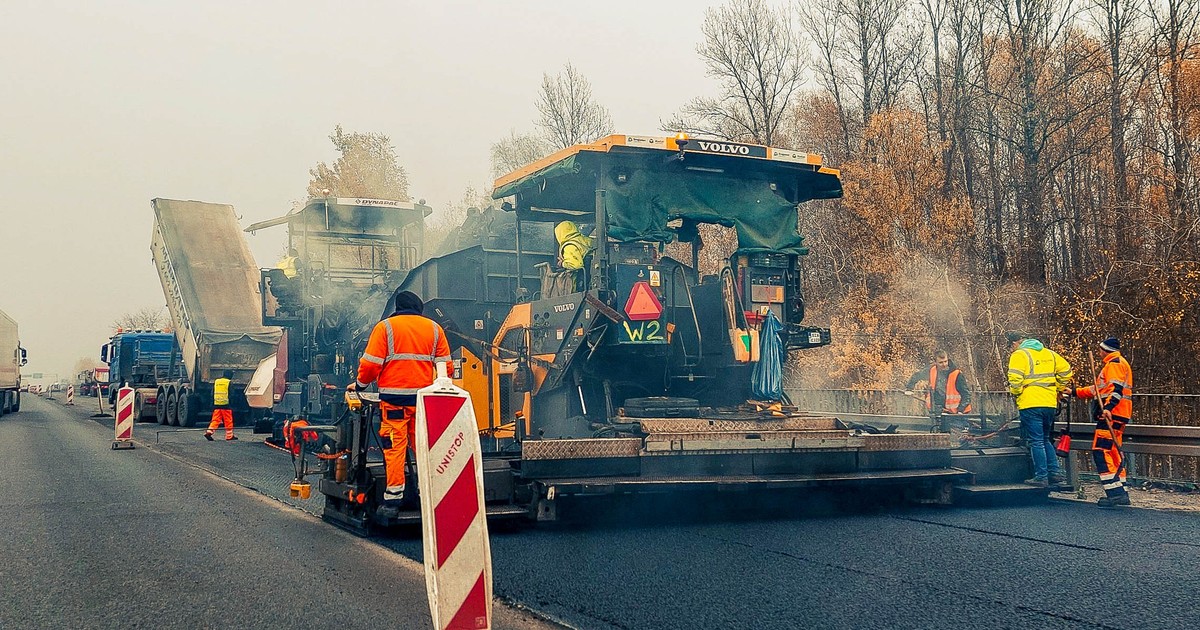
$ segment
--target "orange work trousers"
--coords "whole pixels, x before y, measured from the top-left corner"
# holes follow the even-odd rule
[[[1113,498],[1126,493],[1125,483],[1127,476],[1126,467],[1122,466],[1122,460],[1119,448],[1123,441],[1123,430],[1127,421],[1123,419],[1114,417],[1112,421],[1113,430],[1111,435],[1107,427],[1097,428],[1094,433],[1092,452],[1099,478],[1107,497]]]
[[[233,415],[231,408],[214,408],[211,421],[208,428],[208,433],[213,433],[223,422],[225,429],[225,440],[233,439],[234,435]]]
[[[405,487],[405,467],[409,445],[415,446],[415,407],[403,407],[381,402],[382,419],[379,433],[381,438],[388,439],[391,445],[384,449],[384,455],[387,486],[385,496],[387,500],[387,494],[402,493]]]

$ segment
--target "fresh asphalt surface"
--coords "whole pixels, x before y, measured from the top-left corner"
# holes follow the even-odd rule
[[[320,520],[147,447],[113,452],[111,418],[107,427],[91,421],[85,412],[32,396],[22,396],[22,411],[0,417],[0,474],[5,481],[0,501],[0,628],[431,628],[421,565],[324,524]],[[494,611],[498,628],[545,627],[533,618],[499,605]],[[204,443],[209,449],[266,448],[258,444]]]
[[[558,525],[493,527],[492,546],[496,596],[578,628],[1194,628],[1200,624],[1200,516],[1142,510],[1102,511],[1089,504],[1057,502],[1033,506],[980,509],[897,509],[832,513],[792,496],[787,517],[722,519],[686,517],[684,506],[657,502],[637,507],[590,504],[573,509],[574,522]],[[13,558],[0,569],[4,601],[18,606],[0,613],[0,627],[82,626],[332,626],[413,627],[427,616],[422,592],[414,600],[405,588],[420,589],[420,566],[394,559],[421,557],[419,532],[404,529],[373,541],[400,553],[395,556],[284,506],[288,458],[252,442],[206,444],[195,434],[164,435],[164,443],[129,453],[111,453],[104,428],[36,401],[17,415],[0,418],[0,437],[13,496],[0,518],[7,540],[25,529],[41,532],[5,543]],[[387,574],[400,587],[388,611],[379,603],[378,576]],[[278,500],[261,499],[180,462],[190,462]],[[130,605],[121,605],[104,587],[114,580],[127,585]],[[137,425],[151,446],[155,425]],[[301,591],[303,605],[280,604]],[[122,524],[138,533],[128,536],[110,530]],[[238,532],[227,545],[218,544],[223,532]],[[68,446],[61,440],[86,440],[88,445]],[[536,623],[526,616],[510,628]],[[302,508],[319,511],[316,498]],[[156,473],[166,485],[141,476]]]
[[[553,615],[581,628],[1088,628],[1200,628],[1200,519],[1196,515],[1132,510],[1104,512],[1089,504],[1055,502],[1036,506],[981,509],[924,509],[766,520],[674,522],[670,519],[617,526],[590,524],[493,534],[492,546],[496,593]],[[391,540],[385,544],[411,557],[420,558],[420,540]]]

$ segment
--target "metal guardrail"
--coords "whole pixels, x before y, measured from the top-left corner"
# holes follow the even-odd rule
[[[1124,434],[1123,451],[1127,454],[1128,474],[1145,479],[1200,484],[1200,394],[1134,394],[1134,415]],[[792,389],[787,392],[793,404],[806,411],[837,416],[868,424],[895,424],[908,430],[927,430],[934,425],[925,412],[924,403],[897,390]],[[980,418],[982,426],[993,428],[1018,415],[1009,392],[982,391],[973,393],[974,417]],[[1069,413],[1073,451],[1090,451],[1095,424],[1085,401],[1075,401],[1062,413]],[[1093,467],[1090,457],[1078,458],[1085,472]],[[1066,431],[1068,424],[1065,419],[1056,424],[1056,430]]]

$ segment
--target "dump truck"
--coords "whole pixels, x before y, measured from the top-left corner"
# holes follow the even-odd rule
[[[109,366],[103,378],[111,378],[116,387],[106,388],[110,406],[115,407],[118,389],[129,386],[134,389],[134,416],[137,421],[157,421],[157,401],[160,384],[178,382],[183,376],[183,368],[175,336],[168,332],[141,330],[126,330],[118,329],[106,344],[101,347],[100,359]]]
[[[278,327],[264,325],[260,318],[259,269],[243,237],[231,205],[157,198],[151,201],[154,219],[150,250],[163,288],[179,353],[180,377],[157,385],[156,417],[161,424],[189,427],[211,410],[214,381],[226,371],[232,372],[231,399],[235,421],[254,420],[265,411],[256,410],[252,419],[244,390],[261,364],[275,353],[282,333]]]
[[[328,197],[310,199],[304,206],[282,216],[250,225],[245,231],[251,233],[278,226],[286,226],[288,255],[276,267],[259,269],[262,323],[281,327],[285,332],[273,370],[279,375],[274,403],[273,441],[281,444],[283,422],[299,418],[314,422],[332,420],[344,387],[355,380],[358,353],[381,315],[394,288],[424,257],[424,220],[433,210],[422,203],[381,199]]]
[[[100,396],[107,397],[109,394],[109,367],[96,367],[82,372],[78,375],[80,395],[84,397],[93,397]]]
[[[21,382],[20,367],[24,366],[27,362],[25,349],[20,346],[17,322],[0,310],[0,416],[19,411],[20,407],[20,394]]]
[[[817,155],[759,145],[672,137],[613,135],[593,143],[570,147],[496,180],[494,191],[502,216],[488,218],[476,243],[422,263],[399,284],[425,299],[425,315],[441,323],[451,343],[455,383],[471,394],[484,456],[484,484],[489,516],[519,515],[538,520],[554,520],[563,501],[670,494],[702,500],[817,490],[850,495],[864,489],[917,502],[949,503],[956,486],[972,482],[972,472],[952,464],[958,440],[945,432],[906,432],[850,426],[838,418],[811,414],[788,404],[779,386],[787,353],[830,344],[831,330],[805,322],[802,264],[807,249],[796,225],[806,202],[842,196],[841,176]],[[379,420],[304,427],[297,438],[325,433],[337,443],[321,447],[348,460],[335,465],[328,454],[311,470],[300,455],[296,485],[316,474],[327,520],[358,533],[420,518],[416,493],[406,494],[407,511],[377,510],[383,492],[383,464],[371,457],[370,435]],[[565,248],[555,235],[558,226],[571,227],[561,234],[590,233],[590,247],[579,269],[564,269]],[[733,245],[727,251],[705,242],[722,225]]]

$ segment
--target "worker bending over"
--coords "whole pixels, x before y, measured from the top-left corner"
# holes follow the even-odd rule
[[[408,447],[415,439],[414,417],[417,391],[430,385],[436,377],[435,362],[450,361],[450,352],[445,333],[438,323],[423,316],[423,301],[410,291],[398,291],[393,298],[394,312],[374,326],[359,365],[357,381],[349,387],[360,391],[377,381],[382,416],[380,434],[384,441],[384,453],[387,484],[382,509],[393,514],[399,508],[405,492],[405,466]]]
[[[1113,336],[1098,344],[1107,353],[1103,358],[1101,368],[1093,386],[1077,388],[1072,393],[1079,398],[1092,399],[1092,414],[1096,421],[1092,447],[1092,453],[1100,481],[1104,488],[1106,496],[1098,500],[1098,505],[1105,508],[1131,504],[1125,486],[1126,472],[1120,447],[1123,439],[1123,430],[1131,419],[1133,378],[1131,365],[1120,353],[1120,341]]]

